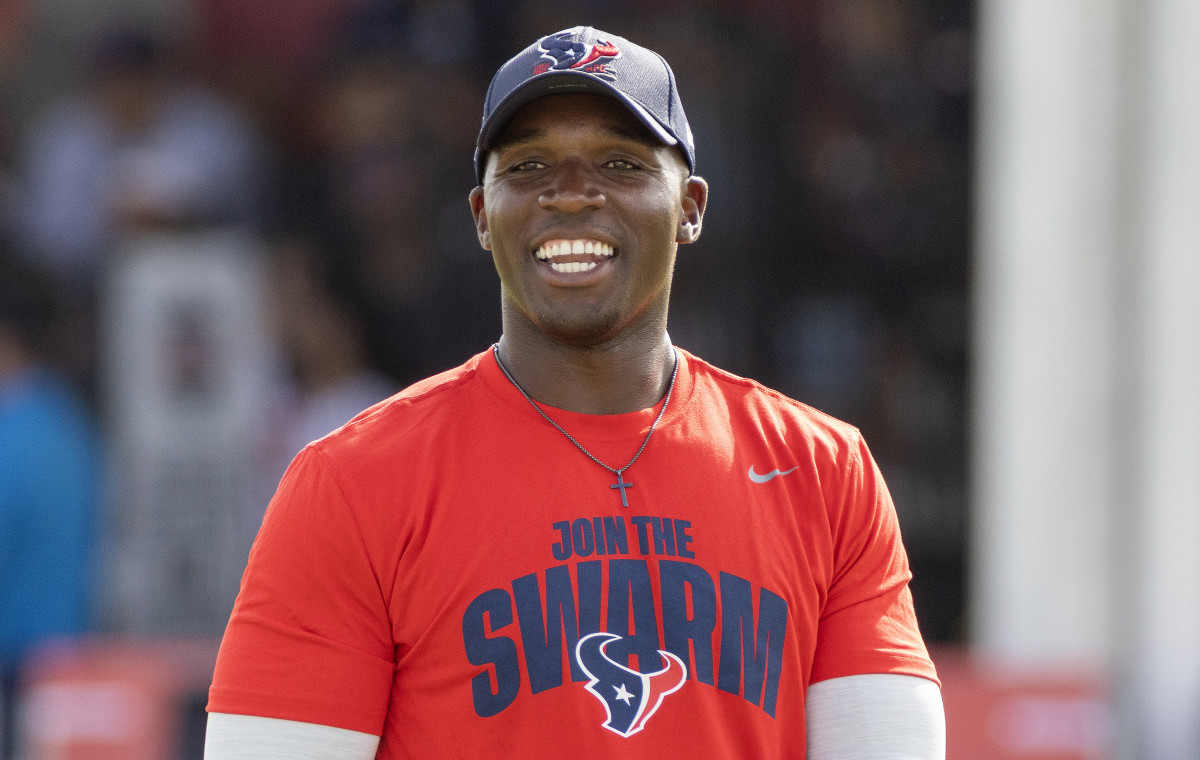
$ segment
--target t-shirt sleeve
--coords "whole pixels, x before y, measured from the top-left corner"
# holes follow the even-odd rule
[[[881,474],[866,445],[859,436],[845,466],[843,492],[832,508],[833,567],[830,584],[818,625],[818,633],[811,682],[839,677],[875,673],[891,673],[920,676],[937,681],[936,673],[918,629],[909,583],[911,572],[902,542],[896,511]]]
[[[309,722],[378,735],[382,732],[394,669],[394,652],[385,596],[354,515],[332,471],[318,450],[309,446],[292,463],[271,502],[253,547],[221,646],[209,696],[208,711]]]

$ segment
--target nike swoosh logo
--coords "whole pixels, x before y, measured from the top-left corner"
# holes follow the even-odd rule
[[[756,473],[753,465],[750,466],[748,473],[749,478],[756,483],[765,483],[780,475],[786,475],[798,469],[798,467],[794,467],[786,471],[781,471],[777,469],[771,471],[765,474],[760,474]]]

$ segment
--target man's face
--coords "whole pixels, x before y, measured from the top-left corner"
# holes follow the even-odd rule
[[[551,95],[534,101],[517,112],[488,156],[483,186],[472,193],[471,201],[482,246],[491,251],[502,283],[506,330],[528,324],[558,342],[582,347],[606,342],[631,329],[663,330],[677,244],[698,237],[707,189],[702,179],[688,176],[682,157],[672,148],[657,142],[629,110],[612,98],[590,94]]]

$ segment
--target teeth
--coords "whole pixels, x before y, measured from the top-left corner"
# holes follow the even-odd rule
[[[579,273],[589,271],[597,266],[598,262],[565,262],[564,263],[552,262],[550,265],[555,272],[564,273]]]
[[[611,257],[615,254],[612,246],[598,241],[580,239],[571,241],[565,240],[556,240],[543,245],[535,253],[537,259],[545,261],[555,257],[576,254],[588,254],[606,257]]]

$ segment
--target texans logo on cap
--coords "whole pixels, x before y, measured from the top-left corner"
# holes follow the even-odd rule
[[[666,696],[678,690],[687,680],[687,669],[681,659],[673,653],[662,650],[657,651],[666,664],[661,670],[646,675],[614,661],[605,652],[608,645],[623,638],[611,633],[599,632],[583,637],[576,646],[576,659],[591,681],[585,687],[603,703],[608,717],[603,726],[626,738],[642,730],[649,719],[657,710]]]
[[[609,81],[615,80],[614,74],[607,70],[608,63],[622,54],[615,44],[605,40],[598,40],[593,44],[575,41],[569,31],[559,33],[542,38],[538,43],[538,49],[542,58],[534,67],[533,74],[538,75],[550,70],[576,70],[588,73]]]

